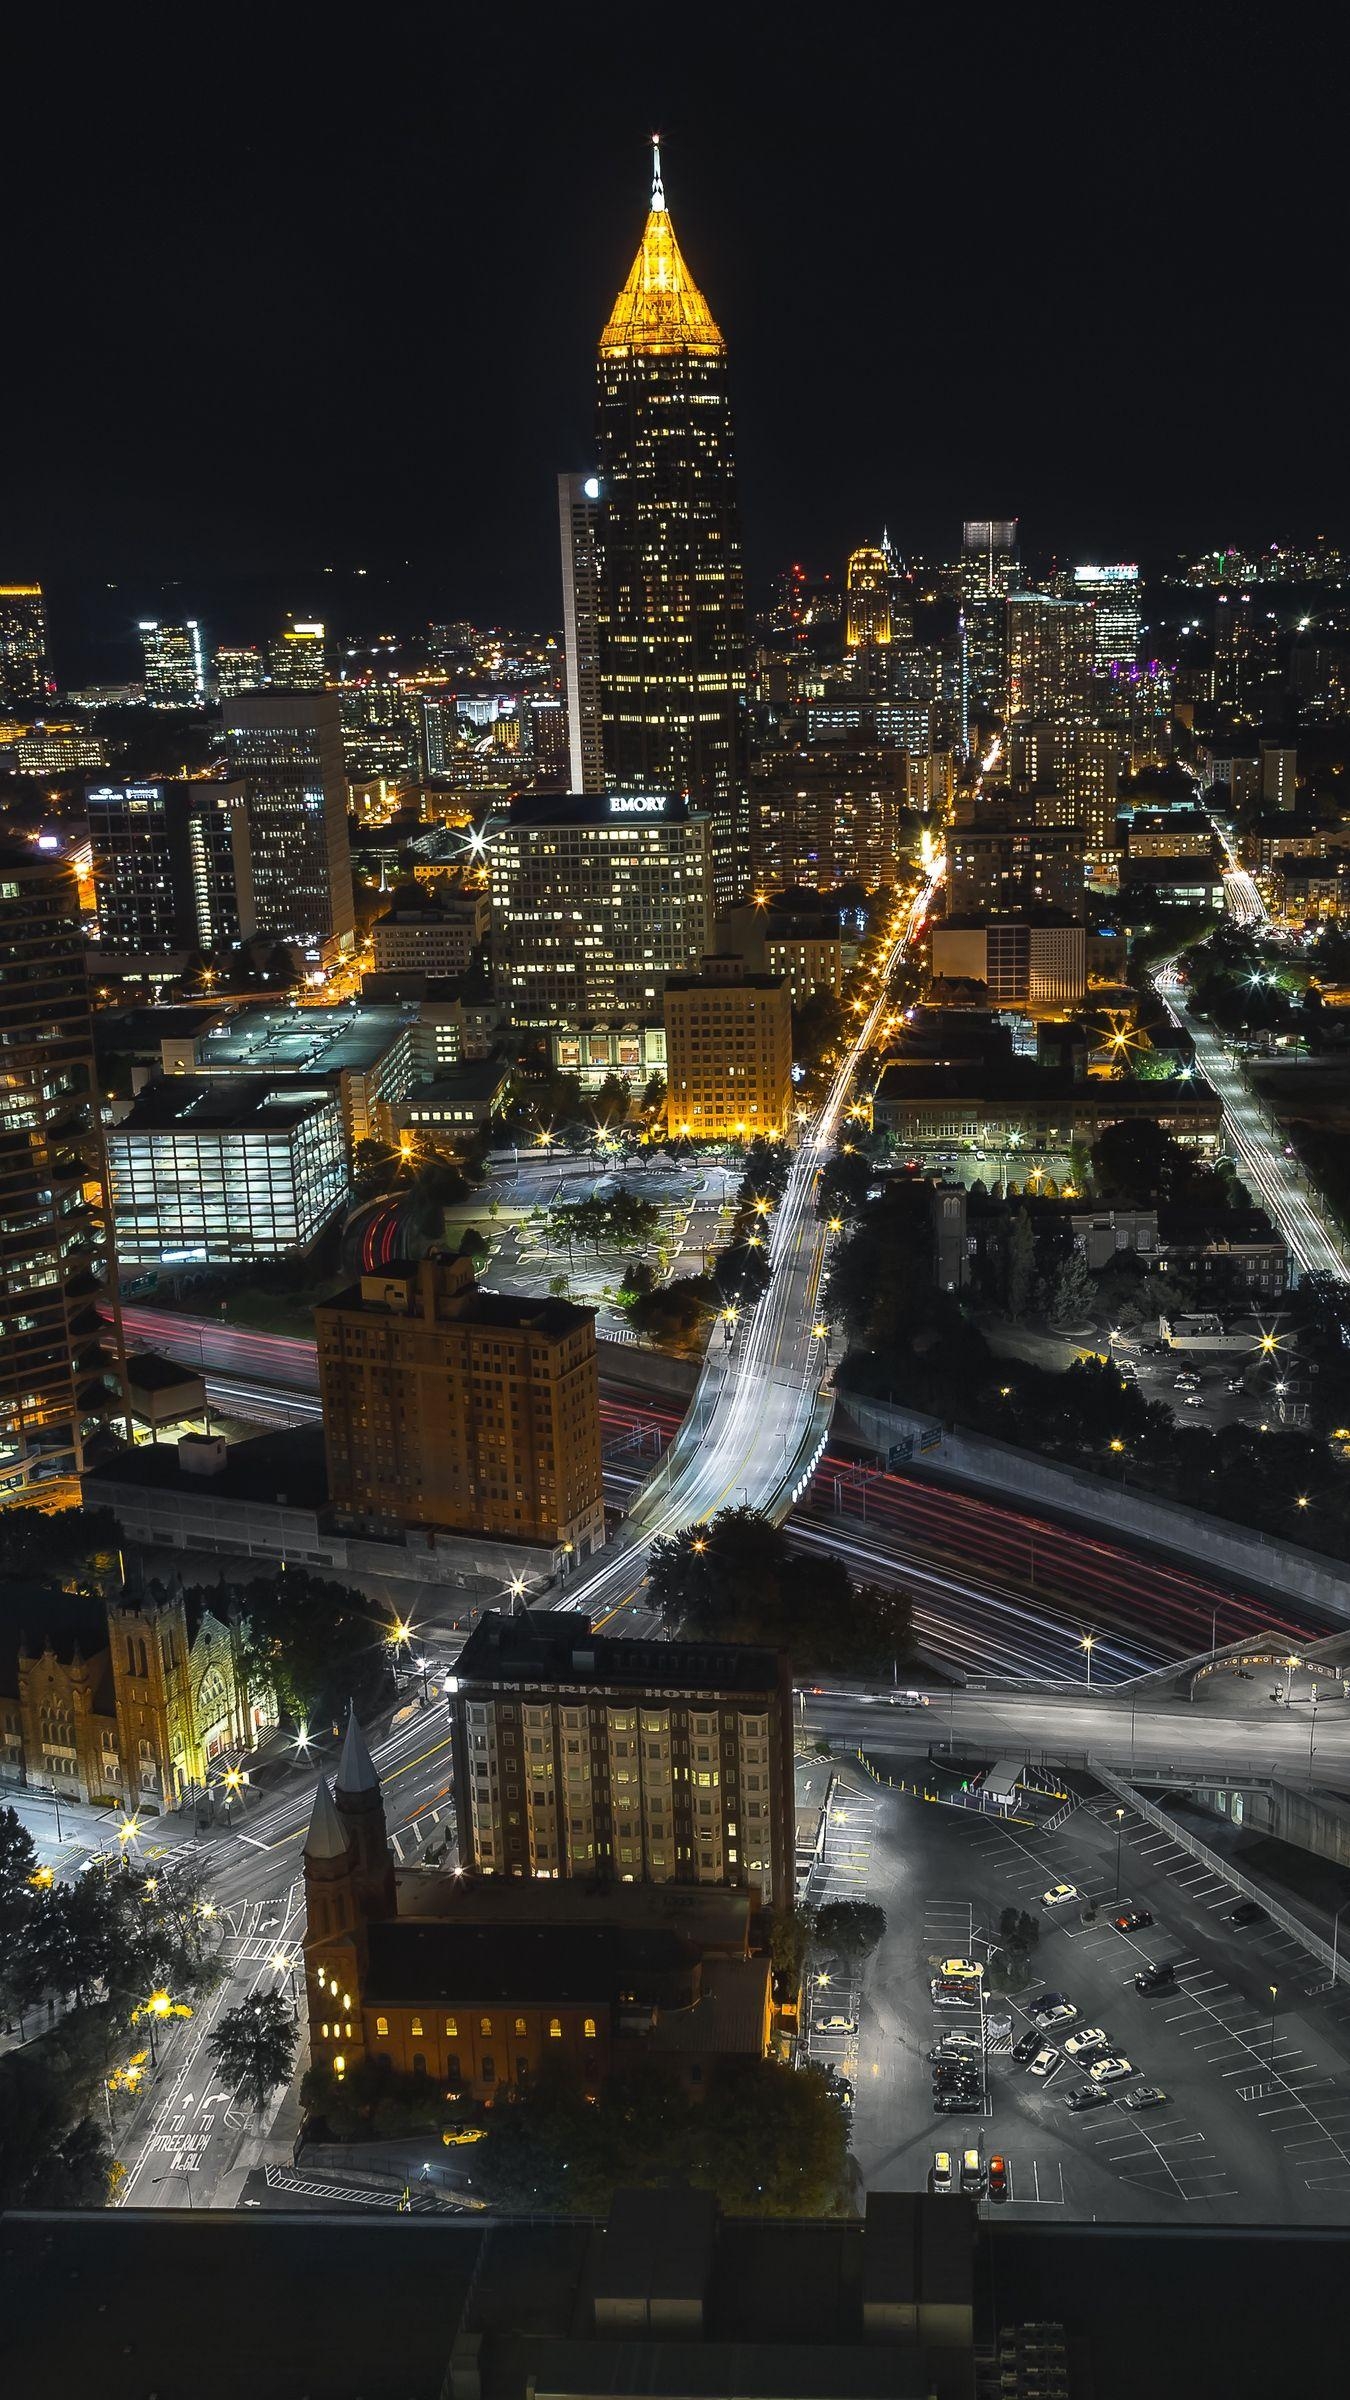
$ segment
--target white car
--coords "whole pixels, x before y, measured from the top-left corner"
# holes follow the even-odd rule
[[[1131,2062],[1123,2056],[1109,2056],[1099,2060],[1088,2069],[1089,2076],[1095,2083],[1104,2084],[1129,2078],[1136,2072]]]
[[[845,2015],[836,2013],[821,2019],[818,2030],[846,2034],[854,2034],[857,2030],[856,2021]]]
[[[1050,2045],[1044,2045],[1031,2062],[1029,2071],[1031,2075],[1043,2081],[1048,2081],[1059,2071],[1064,2062],[1061,2054]]]
[[[1080,2028],[1080,2030],[1066,2039],[1063,2045],[1066,2056],[1076,2058],[1088,2051],[1096,2049],[1109,2050],[1109,2040],[1104,2030],[1098,2027]]]
[[[1051,1887],[1041,1895],[1041,1905],[1047,1907],[1059,1906],[1078,1897],[1077,1887],[1067,1883],[1058,1883]]]

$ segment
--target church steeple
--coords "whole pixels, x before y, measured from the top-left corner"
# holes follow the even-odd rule
[[[652,136],[653,163],[650,207],[641,245],[600,339],[600,356],[621,357],[634,353],[721,356],[725,348],[723,337],[683,258],[667,211],[658,134]]]
[[[335,1815],[355,1855],[357,1885],[364,1914],[374,1917],[390,1917],[397,1913],[394,1867],[389,1848],[380,1780],[353,1709],[349,1715],[335,1786]]]

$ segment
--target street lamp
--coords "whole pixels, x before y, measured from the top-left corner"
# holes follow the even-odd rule
[[[1092,1654],[1098,1637],[1094,1633],[1088,1632],[1081,1637],[1080,1645],[1086,1656],[1086,1689],[1091,1690]]]
[[[1285,1703],[1286,1707],[1291,1706],[1293,1673],[1304,1663],[1298,1656],[1290,1655],[1283,1662],[1286,1672]]]
[[[1117,1823],[1116,1869],[1116,1904],[1119,1905],[1121,1880],[1121,1848],[1125,1810],[1123,1806],[1118,1806],[1115,1812]]]
[[[1274,2068],[1275,2034],[1277,1990],[1277,1986],[1272,1983],[1269,1987],[1271,2002],[1271,2028],[1270,2051],[1270,2067],[1273,2075]]]

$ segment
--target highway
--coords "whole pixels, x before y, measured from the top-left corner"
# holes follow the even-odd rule
[[[1350,1279],[1346,1259],[1295,1160],[1286,1158],[1282,1141],[1266,1119],[1242,1069],[1214,1028],[1187,1008],[1175,960],[1167,960],[1154,975],[1155,986],[1171,1018],[1191,1038],[1198,1064],[1223,1106],[1223,1135],[1253,1196],[1279,1230],[1302,1273],[1325,1273],[1340,1281]],[[1225,856],[1224,891],[1228,911],[1237,925],[1256,929],[1269,923],[1265,906],[1252,876],[1241,866],[1226,828],[1216,816],[1210,819]]]
[[[687,1437],[672,1445],[660,1470],[636,1502],[623,1537],[575,1578],[562,1605],[606,1622],[630,1602],[642,1580],[649,1543],[732,1505],[749,1504],[781,1517],[812,1466],[816,1426],[822,1448],[826,1415],[822,1395],[828,1369],[828,1340],[816,1312],[829,1232],[814,1216],[815,1179],[831,1148],[859,1063],[879,1032],[889,1007],[889,981],[925,912],[932,887],[923,886],[898,925],[857,1031],[839,1063],[825,1099],[799,1140],[782,1197],[770,1218],[769,1255],[773,1278],[760,1302],[743,1312],[725,1341],[714,1333],[689,1412]]]

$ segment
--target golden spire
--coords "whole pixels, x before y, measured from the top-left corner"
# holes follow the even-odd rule
[[[723,338],[681,255],[666,206],[661,166],[659,134],[654,134],[651,201],[641,246],[600,338],[600,355],[624,357],[630,353],[720,355],[725,349]]]

